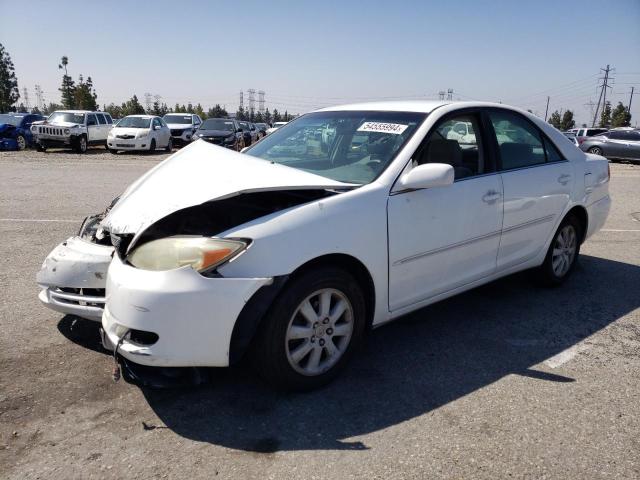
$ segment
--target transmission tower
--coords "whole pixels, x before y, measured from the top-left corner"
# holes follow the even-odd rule
[[[453,89],[449,88],[447,91],[447,100],[453,100]]]
[[[44,99],[43,92],[40,85],[36,84],[35,86],[36,102],[37,107],[41,112],[44,111]]]
[[[445,98],[445,94],[446,92],[441,90],[441,91],[438,92],[439,98],[439,100],[444,100]]]
[[[595,127],[596,121],[600,107],[602,102],[603,111],[606,107],[606,100],[607,88],[611,89],[612,88],[609,82],[613,82],[614,79],[609,75],[615,70],[611,68],[608,64],[605,69],[599,69],[604,72],[604,77],[600,77],[600,80],[602,80],[602,84],[598,86],[601,89],[599,98],[591,127]]]
[[[241,112],[244,108],[244,96],[243,91],[240,91],[239,96],[239,109]]]
[[[255,98],[256,90],[254,89],[248,89],[247,92],[248,93],[249,109],[250,115],[253,116],[255,112]]]
[[[259,92],[258,90],[258,109],[259,113],[263,114],[265,111],[265,91],[260,90]]]
[[[27,112],[30,112],[31,108],[29,98],[28,91],[26,87],[24,87],[23,90],[23,99],[24,99],[23,103]]]
[[[153,96],[151,93],[147,92],[145,93],[144,93],[146,108],[147,111],[150,111],[152,108],[152,100]]]

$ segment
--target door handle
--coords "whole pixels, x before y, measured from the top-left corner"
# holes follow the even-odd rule
[[[562,174],[564,175],[560,175],[557,180],[560,184],[565,185],[568,183],[571,177],[571,175],[567,174]]]
[[[482,197],[482,201],[489,204],[495,203],[501,196],[500,192],[498,192],[494,190],[490,190]]]

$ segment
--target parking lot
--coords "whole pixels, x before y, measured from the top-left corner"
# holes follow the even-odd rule
[[[307,394],[280,394],[261,382],[246,365],[211,370],[208,384],[188,388],[159,390],[111,380],[112,359],[99,343],[98,324],[54,313],[39,304],[35,276],[50,249],[76,232],[84,216],[100,211],[131,182],[167,155],[112,155],[99,148],[82,155],[65,152],[38,153],[33,151],[0,153],[0,298],[0,478],[433,478],[640,478],[640,165],[611,164],[613,208],[605,228],[585,243],[577,270],[564,286],[552,290],[536,286],[527,273],[517,274],[421,310],[373,332],[344,375],[325,389]]]

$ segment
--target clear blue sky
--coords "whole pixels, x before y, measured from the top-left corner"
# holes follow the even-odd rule
[[[547,95],[551,96],[551,109],[573,108],[580,122],[588,120],[588,100],[598,101],[596,90],[599,68],[609,64],[616,68],[612,100],[628,102],[630,86],[640,87],[640,0],[580,1],[397,1],[390,2],[327,0],[321,2],[291,1],[117,1],[0,1],[0,41],[13,57],[20,86],[29,88],[31,104],[35,102],[34,84],[41,84],[47,101],[58,101],[61,76],[57,65],[62,54],[70,57],[69,71],[75,79],[80,73],[93,77],[100,104],[125,101],[135,92],[142,101],[145,92],[161,95],[167,104],[194,102],[208,107],[218,102],[235,111],[240,90],[266,90],[267,107],[298,113],[326,105],[386,97],[437,98],[437,91],[453,88],[454,98],[502,101],[543,113]],[[640,122],[640,90],[631,111]]]

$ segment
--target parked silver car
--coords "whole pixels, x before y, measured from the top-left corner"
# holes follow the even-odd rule
[[[605,133],[588,138],[580,144],[580,149],[587,152],[603,156],[610,159],[640,161],[640,130],[612,130]]]

